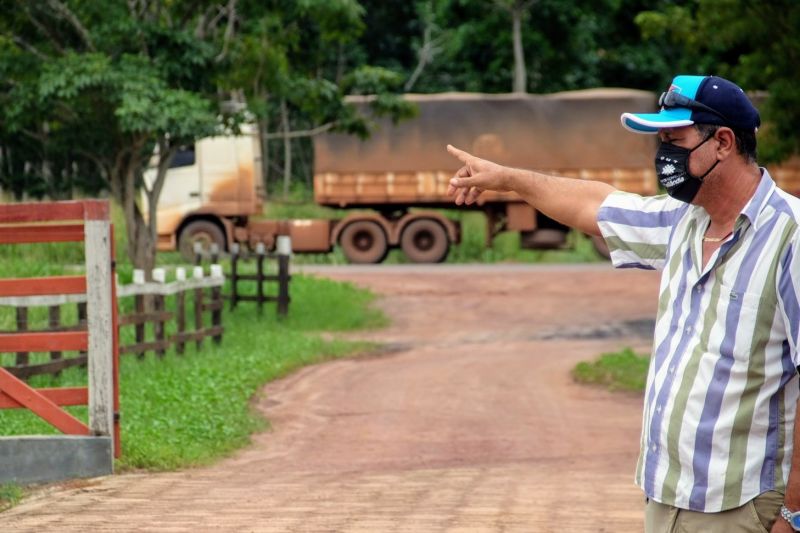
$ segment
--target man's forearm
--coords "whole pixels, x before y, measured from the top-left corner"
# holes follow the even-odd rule
[[[517,169],[509,169],[509,185],[527,202],[547,216],[561,223],[592,235],[600,235],[597,219],[598,210],[608,195],[616,190],[613,186],[602,182],[574,179],[548,175],[532,171]]]

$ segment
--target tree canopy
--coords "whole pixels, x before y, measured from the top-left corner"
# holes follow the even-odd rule
[[[287,106],[310,124],[366,135],[367,123],[342,101],[348,92],[366,91],[382,95],[375,104],[376,112],[389,112],[398,117],[411,113],[409,107],[383,90],[401,82],[397,75],[380,68],[361,64],[349,69],[335,67],[330,50],[354,42],[362,27],[363,8],[354,0],[240,1],[52,1],[31,3],[23,0],[2,0],[0,71],[3,75],[0,137],[3,167],[2,184],[18,195],[62,197],[71,194],[73,189],[91,191],[106,189],[123,206],[128,234],[128,253],[137,267],[150,268],[154,265],[156,237],[156,206],[170,162],[180,146],[215,133],[235,130],[238,123],[252,115],[262,119],[277,107],[282,109],[287,132]],[[147,184],[142,176],[150,163],[158,169],[156,180]],[[143,191],[148,201],[140,203],[139,191]]]
[[[124,208],[129,228],[129,254],[140,267],[153,264],[155,240],[155,212],[139,201],[141,190],[154,206],[169,163],[178,147],[213,133],[235,131],[242,120],[258,123],[265,160],[265,180],[288,191],[293,181],[309,181],[313,168],[311,144],[313,136],[328,129],[368,136],[372,116],[362,116],[345,100],[348,94],[374,94],[372,114],[390,114],[396,121],[412,116],[415,110],[400,97],[403,92],[548,92],[603,86],[627,87],[661,91],[677,73],[712,73],[729,77],[750,91],[764,91],[761,154],[772,161],[799,151],[800,139],[795,127],[800,110],[799,38],[800,3],[790,0],[757,3],[751,0],[411,0],[407,2],[361,0],[0,0],[0,188],[18,198],[69,198],[73,193],[98,194],[108,191]],[[149,163],[157,166],[160,176],[149,185],[142,178]]]
[[[645,39],[667,39],[680,51],[676,56],[676,66],[683,70],[712,73],[734,80],[749,91],[766,91],[766,97],[761,107],[762,119],[765,123],[760,140],[762,161],[780,161],[795,153],[800,153],[800,137],[797,126],[800,114],[800,45],[797,30],[800,26],[800,4],[794,0],[775,0],[768,2],[745,0],[697,0],[683,5],[668,5],[659,10],[646,11],[639,14],[635,20],[642,28]]]

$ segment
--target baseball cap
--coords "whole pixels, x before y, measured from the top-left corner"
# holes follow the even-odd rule
[[[674,78],[668,90],[661,95],[659,102],[661,109],[658,113],[622,113],[621,118],[622,125],[627,129],[636,133],[657,133],[660,128],[680,127],[695,124],[713,124],[748,131],[755,131],[760,125],[760,117],[758,112],[742,89],[730,81],[717,76],[702,76],[680,75]]]

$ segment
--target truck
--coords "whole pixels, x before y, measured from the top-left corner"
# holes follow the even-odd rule
[[[399,247],[411,262],[432,263],[444,261],[451,246],[460,241],[460,224],[441,212],[453,208],[453,199],[446,194],[449,180],[460,165],[445,149],[448,143],[503,165],[535,169],[573,178],[605,181],[622,190],[650,196],[658,191],[653,162],[657,137],[631,134],[620,127],[619,118],[624,111],[656,109],[653,93],[629,89],[591,89],[542,95],[453,93],[406,95],[419,108],[417,117],[395,124],[387,119],[375,119],[371,136],[365,140],[339,133],[329,133],[315,138],[314,199],[317,204],[344,210],[346,214],[340,219],[267,220],[260,218],[266,197],[261,177],[260,139],[251,133],[202,139],[178,153],[169,169],[157,211],[158,250],[179,250],[190,257],[194,242],[215,243],[224,251],[235,241],[251,245],[261,242],[271,250],[280,234],[290,234],[293,253],[325,253],[338,245],[351,263],[380,263],[391,249]],[[487,221],[487,246],[500,231],[519,231],[521,247],[536,249],[564,247],[568,229],[530,206],[514,193],[485,192],[476,204],[462,208],[483,211]],[[770,171],[781,187],[794,194],[800,193],[800,164],[794,161]],[[350,102],[367,114],[369,97],[349,97]],[[598,250],[607,253],[602,239],[594,238]],[[145,179],[153,180],[154,172],[147,172]]]

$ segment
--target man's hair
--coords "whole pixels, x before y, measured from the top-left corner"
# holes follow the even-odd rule
[[[748,163],[755,163],[757,160],[757,144],[755,131],[744,130],[735,128],[730,128],[734,133],[736,141],[737,152],[744,157]],[[722,126],[709,124],[695,124],[694,126],[704,139],[711,136]]]

